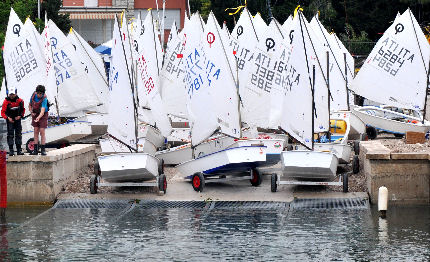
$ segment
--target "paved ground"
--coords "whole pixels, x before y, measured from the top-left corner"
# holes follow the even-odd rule
[[[146,188],[117,188],[96,194],[82,193],[61,193],[57,199],[81,198],[86,199],[148,199],[172,201],[201,201],[205,200],[210,201],[271,201],[290,202],[297,198],[344,198],[367,197],[367,193],[363,192],[353,193],[332,192],[324,191],[317,192],[313,191],[298,191],[297,187],[286,185],[281,185],[276,193],[271,192],[270,187],[270,176],[264,176],[262,184],[258,187],[253,187],[248,180],[221,182],[215,182],[207,183],[203,192],[196,192],[192,187],[190,182],[184,180],[178,174],[170,178],[166,195],[159,194],[155,188],[148,187]]]

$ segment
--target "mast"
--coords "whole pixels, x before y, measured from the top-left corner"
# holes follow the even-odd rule
[[[347,108],[349,112],[350,110],[350,105],[348,89],[348,80],[347,73],[348,67],[347,62],[346,53],[342,53],[344,54],[345,72],[345,85],[347,101]]]
[[[425,120],[427,105],[427,100],[429,89],[430,80],[429,82],[430,72],[430,60],[429,62],[429,69],[427,73],[427,80],[426,91],[424,105],[423,117],[422,124],[424,124]]]
[[[133,150],[137,152],[138,145],[137,136],[138,138],[137,119],[137,109],[135,100],[135,96],[133,80],[128,69],[128,62],[126,56],[125,50],[124,43],[121,36],[121,42],[123,50],[124,57],[125,59],[128,76],[131,87],[132,94],[133,98],[134,115],[135,135],[135,148],[132,148]],[[120,30],[119,22],[117,18],[118,28]]]
[[[312,145],[312,150],[314,150],[314,122],[315,104],[314,100],[315,86],[315,65],[313,65],[313,70],[312,74],[313,79],[312,84],[312,117],[312,135],[311,139]]]
[[[327,82],[328,90],[330,90],[330,78],[329,76],[330,72],[329,55],[329,51],[326,51],[327,61]],[[327,136],[330,143],[331,141],[330,123],[330,97],[328,100],[328,105],[329,117],[328,122],[329,120],[329,130],[327,132]],[[313,73],[315,74],[315,70]],[[329,93],[328,94],[329,96]]]

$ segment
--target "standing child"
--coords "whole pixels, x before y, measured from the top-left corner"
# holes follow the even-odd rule
[[[21,119],[24,115],[25,112],[24,101],[17,96],[15,91],[10,91],[8,95],[5,99],[2,106],[1,114],[4,119],[6,119],[7,125],[7,141],[9,148],[9,156],[14,156],[14,150],[13,146],[15,141],[17,155],[24,155],[21,148],[22,142],[22,130]]]
[[[42,85],[38,85],[30,100],[29,109],[31,113],[32,117],[32,125],[34,128],[34,140],[35,146],[34,150],[30,155],[37,155],[39,147],[38,142],[39,144],[39,133],[41,139],[40,143],[41,155],[46,155],[45,146],[46,139],[45,134],[45,129],[47,128],[48,118],[48,103],[47,98],[45,92],[45,87]]]

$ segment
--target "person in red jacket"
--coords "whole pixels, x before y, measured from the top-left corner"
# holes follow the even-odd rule
[[[15,142],[17,153],[17,155],[24,155],[21,148],[22,142],[22,130],[21,119],[24,115],[25,112],[24,101],[16,95],[15,91],[11,91],[5,99],[2,105],[1,116],[6,119],[7,125],[7,141],[9,148],[9,156],[14,156],[14,147],[13,149],[14,141],[15,137]]]

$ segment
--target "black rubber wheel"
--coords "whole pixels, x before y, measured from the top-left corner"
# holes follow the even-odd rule
[[[31,138],[27,140],[26,145],[26,150],[28,153],[32,153],[34,150],[34,138]]]
[[[394,133],[394,136],[397,138],[403,138],[404,136],[404,134]]]
[[[376,138],[378,134],[376,129],[375,128],[371,126],[367,126],[366,129],[366,133],[368,137],[368,138],[372,140]]]
[[[205,180],[203,174],[201,173],[195,173],[192,177],[192,185],[194,190],[198,192],[202,192],[204,188],[205,184]]]
[[[292,151],[293,149],[293,145],[287,145],[287,151]]]
[[[277,174],[272,174],[271,177],[271,192],[276,192],[277,190],[277,182],[278,178]]]
[[[341,176],[343,176],[343,192],[346,193],[348,192],[348,173],[345,173]]]
[[[167,191],[167,180],[165,175],[164,174],[160,174],[162,175],[159,175],[158,179],[158,183],[159,191],[164,193],[165,195]]]
[[[160,162],[160,164],[158,168],[158,173],[159,175],[164,174],[164,162],[163,158]]]
[[[357,155],[353,156],[352,165],[353,174],[357,174],[359,171],[359,157],[360,156]]]
[[[354,141],[353,144],[353,148],[355,155],[359,155],[360,151],[360,142],[358,141]]]
[[[92,175],[90,179],[90,193],[93,194],[97,194],[97,188],[98,190],[97,183],[97,177],[96,175]]]
[[[262,176],[260,172],[256,169],[251,169],[250,173],[251,173],[252,178],[250,179],[251,185],[257,187],[255,186],[259,186],[262,182]]]
[[[101,175],[101,172],[99,164],[97,160],[96,160],[94,164],[94,175],[99,176]]]

